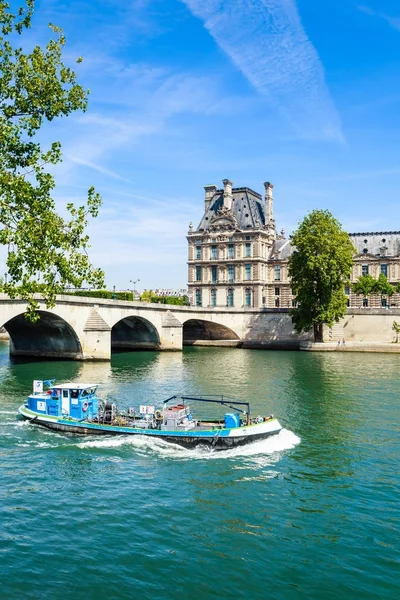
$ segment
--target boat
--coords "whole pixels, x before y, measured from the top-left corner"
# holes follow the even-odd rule
[[[19,414],[32,423],[57,431],[89,435],[140,435],[170,442],[189,448],[204,445],[216,450],[226,449],[260,440],[279,433],[282,428],[275,415],[251,417],[249,403],[224,396],[197,396],[175,395],[168,398],[159,404],[142,404],[138,407],[131,407],[120,411],[114,401],[102,401],[96,396],[98,384],[86,383],[67,383],[55,384],[55,380],[34,380],[33,385],[33,392],[19,409]],[[201,403],[211,405],[218,404],[231,410],[224,414],[223,418],[200,419],[193,416],[188,402]]]

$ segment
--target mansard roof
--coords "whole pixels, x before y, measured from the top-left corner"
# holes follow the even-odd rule
[[[289,258],[292,253],[293,249],[290,239],[285,239],[283,236],[275,240],[272,248],[270,258],[273,260],[285,260]]]
[[[375,256],[383,257],[388,256],[398,256],[400,253],[400,231],[387,231],[385,232],[372,232],[350,233],[349,235],[356,250],[358,255]]]
[[[369,259],[376,258],[391,257],[400,255],[400,231],[395,231],[387,232],[372,232],[348,233],[355,248],[358,256],[364,256]],[[288,259],[293,251],[293,247],[290,240],[280,239],[276,239],[271,252],[271,259],[280,260]]]
[[[265,211],[262,196],[248,187],[232,188],[233,203],[232,201],[232,211],[236,228],[245,230],[265,226]],[[209,230],[212,220],[216,218],[223,207],[223,199],[224,189],[217,189],[211,199],[208,210],[206,210],[196,231],[199,232]]]

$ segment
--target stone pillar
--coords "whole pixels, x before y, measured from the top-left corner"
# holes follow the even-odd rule
[[[265,192],[265,225],[267,229],[268,233],[276,237],[276,230],[274,217],[273,202],[273,184],[269,182],[264,182]]]
[[[168,351],[182,351],[183,345],[183,328],[182,324],[173,314],[169,309],[163,319],[160,334],[160,349]]]
[[[217,186],[213,185],[206,185],[208,186],[204,186],[205,192],[205,212],[208,210],[212,199],[217,189]]]
[[[224,179],[223,182],[224,186],[223,203],[224,207],[230,210],[232,209],[233,198],[232,191],[232,183],[229,179]]]

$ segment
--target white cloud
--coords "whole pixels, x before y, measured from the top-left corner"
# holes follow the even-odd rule
[[[218,44],[245,76],[254,88],[285,115],[295,129],[298,136],[304,139],[317,139],[343,141],[340,119],[326,84],[324,71],[317,53],[304,31],[294,0],[230,0],[226,3],[221,0],[182,0],[196,16],[200,18]]]
[[[356,8],[362,12],[369,16],[378,17],[386,21],[390,26],[399,31],[400,31],[400,17],[395,17],[388,15],[384,13],[378,12],[364,5],[360,5]]]

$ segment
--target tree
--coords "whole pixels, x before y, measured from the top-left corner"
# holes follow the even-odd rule
[[[376,292],[377,285],[377,281],[369,274],[360,277],[356,283],[352,285],[352,291],[357,295],[362,295],[365,299],[371,294]]]
[[[396,334],[396,339],[395,343],[398,343],[398,339],[400,332],[400,325],[398,322],[394,321],[393,320],[392,329]]]
[[[396,287],[391,284],[390,283],[385,275],[381,273],[379,276],[375,286],[375,292],[380,294],[381,296],[381,305],[382,303],[382,296],[387,296],[391,298],[395,292],[395,288]]]
[[[347,305],[347,299],[344,293],[344,286],[348,281],[352,267],[355,250],[348,235],[342,228],[339,222],[326,210],[314,210],[304,218],[292,237],[292,243],[295,249],[289,261],[289,274],[293,291],[296,297],[297,307],[292,310],[293,323],[297,332],[308,331],[313,328],[315,341],[322,341],[322,335],[323,323],[331,327],[335,321],[339,321],[345,314]]]
[[[390,298],[395,292],[395,287],[388,281],[387,277],[383,274],[379,274],[378,280],[374,279],[371,275],[367,274],[368,275],[361,276],[356,283],[352,285],[353,292],[357,295],[362,295],[366,299],[369,295],[374,294],[380,294],[381,296],[386,295]]]
[[[92,186],[89,190],[85,206],[67,205],[68,216],[65,220],[56,211],[52,194],[55,187],[54,177],[46,170],[46,166],[58,164],[62,159],[60,142],[53,142],[50,148],[43,149],[38,138],[39,131],[45,123],[79,110],[85,111],[87,106],[87,92],[77,83],[74,71],[62,62],[62,51],[66,40],[60,27],[49,25],[53,33],[45,48],[36,45],[30,53],[15,45],[18,38],[30,28],[35,0],[29,0],[13,15],[8,3],[0,0],[0,243],[8,248],[6,264],[8,276],[1,289],[12,298],[18,297],[27,300],[27,317],[36,321],[38,304],[33,295],[40,292],[49,308],[54,305],[56,293],[61,293],[68,284],[79,288],[85,280],[89,286],[97,288],[103,286],[103,272],[92,266],[87,255],[88,237],[85,232],[88,216],[97,217],[101,199]]]

